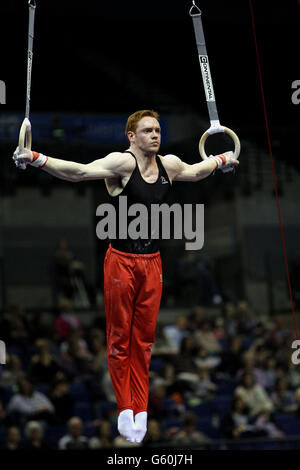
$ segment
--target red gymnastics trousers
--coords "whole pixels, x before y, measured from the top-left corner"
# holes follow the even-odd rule
[[[104,262],[104,293],[106,313],[107,355],[109,372],[116,397],[119,413],[126,409],[132,409],[135,414],[147,410],[149,387],[149,370],[151,358],[152,346],[154,342],[156,325],[162,292],[162,267],[160,253],[146,254],[139,254],[125,253],[115,249],[110,246],[107,251]]]

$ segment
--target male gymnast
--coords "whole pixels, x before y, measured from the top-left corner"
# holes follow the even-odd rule
[[[118,431],[129,442],[142,442],[147,430],[147,412],[149,385],[149,369],[158,313],[162,294],[162,267],[158,240],[150,237],[146,239],[111,239],[104,261],[104,292],[106,315],[107,358],[109,370],[116,397],[118,412]],[[118,200],[120,196],[127,196],[128,207],[135,203],[143,203],[148,209],[153,204],[161,204],[165,201],[174,181],[196,182],[207,177],[218,168],[233,168],[239,164],[238,160],[234,159],[233,152],[226,152],[191,165],[184,162],[175,155],[158,156],[161,140],[161,131],[158,114],[154,111],[141,110],[128,117],[125,133],[129,141],[129,148],[124,152],[113,152],[104,157],[87,164],[83,164],[51,157],[26,149],[16,149],[13,158],[17,167],[24,163],[40,168],[51,175],[70,182],[104,179],[111,203],[118,211]]]

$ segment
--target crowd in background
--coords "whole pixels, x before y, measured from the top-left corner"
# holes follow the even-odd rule
[[[291,345],[294,338],[293,331],[284,326],[283,317],[278,315],[267,319],[258,318],[245,301],[223,303],[219,306],[217,315],[212,315],[208,308],[199,306],[192,308],[188,314],[178,316],[174,324],[158,323],[150,370],[149,414],[148,431],[142,444],[130,444],[117,434],[117,410],[106,359],[105,314],[102,309],[95,313],[89,326],[83,326],[69,299],[61,299],[57,313],[43,312],[32,314],[24,312],[21,305],[11,305],[5,310],[0,323],[1,338],[7,345],[7,364],[0,368],[0,444],[3,449],[45,449],[49,448],[68,449],[93,449],[128,446],[181,445],[206,445],[216,439],[232,440],[258,437],[285,439],[285,430],[274,418],[278,415],[293,416],[300,424],[300,369],[291,362]]]

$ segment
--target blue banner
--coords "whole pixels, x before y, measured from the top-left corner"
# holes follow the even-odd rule
[[[32,127],[32,136],[33,142],[37,140],[48,139],[58,140],[66,142],[80,141],[84,141],[92,143],[115,143],[127,145],[128,141],[125,135],[125,128],[128,116],[117,115],[73,114],[60,114],[32,113],[30,120]],[[0,140],[8,140],[17,142],[21,125],[25,116],[20,113],[2,113],[0,116]],[[162,130],[162,135],[164,143],[168,142],[167,121],[163,119],[159,119]]]

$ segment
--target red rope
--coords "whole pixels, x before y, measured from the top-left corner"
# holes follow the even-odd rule
[[[296,335],[296,339],[298,339],[298,333],[294,305],[291,285],[287,257],[285,240],[283,226],[281,216],[279,200],[278,194],[276,174],[275,171],[271,141],[269,128],[269,124],[266,106],[264,90],[261,69],[258,47],[254,15],[252,0],[249,0],[253,33],[256,52],[257,63],[259,76],[260,86],[263,105],[268,144],[271,163],[273,179],[276,201],[281,235],[284,258],[289,292],[290,300],[294,322],[295,333]]]

